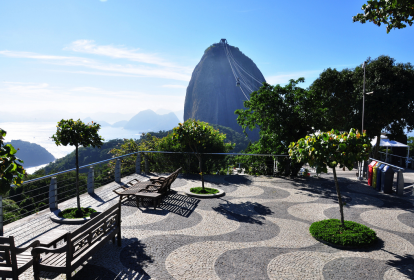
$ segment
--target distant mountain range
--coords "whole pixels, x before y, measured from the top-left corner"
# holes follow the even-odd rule
[[[82,120],[83,122],[88,123],[93,121],[99,124],[103,127],[115,127],[119,128],[122,127],[125,129],[138,131],[142,132],[153,131],[169,130],[178,125],[180,121],[176,114],[180,112],[173,112],[163,109],[159,109],[157,113],[151,110],[145,110],[140,112],[134,116],[128,121],[124,120],[119,121],[111,125],[111,124],[105,121],[88,117]]]

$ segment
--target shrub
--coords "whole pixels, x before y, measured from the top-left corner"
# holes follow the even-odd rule
[[[376,232],[366,226],[355,222],[349,221],[344,221],[344,228],[341,224],[341,221],[337,219],[328,219],[313,223],[309,229],[310,233],[315,239],[320,240],[336,245],[352,247],[364,247],[372,244],[377,241]]]

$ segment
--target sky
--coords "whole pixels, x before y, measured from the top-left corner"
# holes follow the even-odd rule
[[[237,47],[254,61],[269,84],[285,84],[290,79],[305,77],[304,87],[308,87],[324,69],[331,68],[343,69],[356,67],[369,57],[375,58],[381,55],[388,55],[403,63],[414,62],[414,27],[391,31],[388,35],[385,26],[378,27],[371,23],[352,23],[352,17],[360,12],[365,1],[350,0],[346,1],[319,0],[315,1],[252,1],[194,0],[190,1],[90,0],[41,0],[0,1],[0,112],[10,112],[29,113],[36,110],[51,110],[88,113],[107,112],[133,115],[145,109],[178,111],[183,110],[186,90],[193,70],[202,57],[205,49],[225,37],[229,44]]]

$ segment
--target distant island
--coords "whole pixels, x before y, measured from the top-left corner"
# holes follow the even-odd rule
[[[4,144],[11,144],[15,149],[19,149],[16,154],[16,156],[24,161],[23,166],[25,168],[33,167],[53,162],[55,159],[55,157],[43,147],[37,144],[25,141],[19,140],[12,140]]]

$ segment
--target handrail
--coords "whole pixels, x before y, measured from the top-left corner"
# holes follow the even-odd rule
[[[80,168],[78,169],[82,169],[96,165],[118,159],[135,154],[140,153],[156,153],[177,154],[194,154],[196,153],[188,152],[179,152],[157,151],[138,151],[136,152],[135,152],[124,155],[93,163],[78,167]],[[62,171],[52,174],[29,180],[22,182],[22,185],[29,184],[33,182],[49,178],[76,170],[76,168],[66,170]],[[257,154],[237,153],[201,153],[204,155],[231,155],[236,156],[240,155],[261,156],[290,156],[288,155],[264,154]],[[15,188],[15,185],[10,186]]]
[[[388,156],[400,157],[401,158],[407,159],[407,157],[405,156],[401,156],[388,153]],[[383,154],[387,154],[387,153],[379,151],[378,152]]]
[[[53,174],[48,175],[37,178],[36,178],[22,182],[22,185],[31,183],[37,181],[49,178],[62,174],[77,170],[75,169],[77,168],[73,168],[67,170],[58,172]],[[108,162],[117,159],[132,155],[137,153],[139,152],[134,152],[129,154],[128,154],[113,158],[89,164],[82,166],[79,167],[79,169],[81,169],[96,165],[106,162]],[[11,187],[15,187],[15,185],[11,185]]]
[[[200,153],[203,155],[235,155],[233,156],[241,155],[260,156],[288,156],[290,155],[285,155],[267,154],[256,154],[238,153]],[[169,153],[174,154],[172,153],[183,154],[196,154],[192,152],[175,152],[157,151],[137,151],[140,153]]]
[[[400,171],[404,171],[404,168],[403,168],[396,166],[390,164],[379,160],[373,158],[369,158],[369,160],[373,160],[387,165],[400,170]]]

